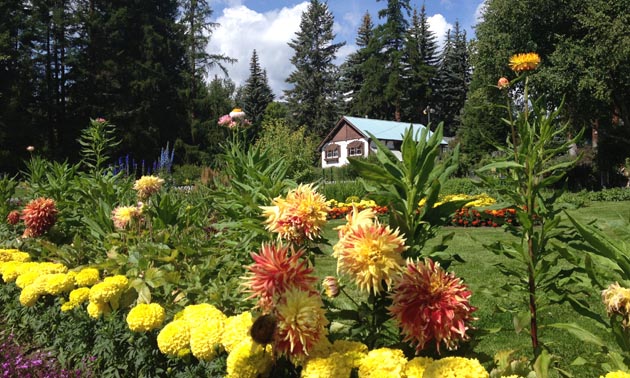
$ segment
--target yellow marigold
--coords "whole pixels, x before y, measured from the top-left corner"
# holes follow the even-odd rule
[[[85,287],[94,285],[98,282],[100,278],[98,269],[94,268],[84,268],[76,274],[74,278],[76,286],[81,287]]]
[[[163,354],[176,356],[182,349],[189,349],[190,339],[190,327],[188,321],[181,319],[170,322],[161,330],[157,337],[158,348]]]
[[[274,361],[270,346],[264,347],[254,342],[250,337],[246,337],[230,352],[227,358],[227,378],[255,378],[267,376],[270,372]]]
[[[181,319],[188,321],[192,328],[194,327],[208,321],[213,321],[218,319],[222,323],[225,321],[226,317],[221,311],[214,306],[205,302],[200,304],[186,306],[182,312]]]
[[[348,358],[349,365],[353,368],[358,368],[363,358],[367,355],[368,351],[368,347],[364,344],[360,342],[344,340],[337,340],[333,343],[332,348],[333,352],[343,355]]]
[[[221,337],[224,327],[224,319],[221,317],[214,317],[191,328],[190,343],[190,348],[193,356],[201,360],[209,361],[213,359],[217,356],[221,341]]]
[[[234,348],[238,344],[245,338],[247,337],[252,326],[253,320],[251,312],[243,312],[243,313],[233,316],[228,317],[225,321],[223,333],[221,336],[221,343],[226,351],[230,353]]]
[[[0,249],[0,262],[14,261],[25,262],[30,261],[30,256],[28,253],[20,251],[16,249]]]
[[[17,278],[20,275],[27,271],[27,266],[35,263],[12,261],[0,263],[0,273],[2,273],[2,278],[5,283],[14,282]]]
[[[376,221],[374,224],[358,226],[345,235],[333,248],[333,256],[337,258],[337,267],[338,273],[345,273],[354,279],[360,290],[377,293],[384,289],[383,282],[390,286],[394,277],[399,274],[404,264],[402,252],[408,248],[404,245],[405,239],[400,236],[398,229],[394,231]]]
[[[31,284],[38,278],[41,276],[41,273],[37,271],[33,270],[32,271],[28,271],[23,273],[19,275],[15,281],[16,286],[17,286],[22,289]]]
[[[62,311],[68,311],[73,309],[83,303],[89,300],[90,289],[86,287],[81,287],[71,291],[69,295],[69,300],[62,305],[61,308]]]
[[[46,282],[45,290],[47,294],[54,295],[59,295],[65,292],[69,292],[74,289],[74,281],[71,276],[64,273],[57,273],[49,275],[49,276]]]
[[[488,378],[489,374],[482,366],[477,359],[471,359],[460,357],[446,357],[435,361],[426,367],[422,378],[441,378],[445,377],[460,378]]]
[[[22,305],[26,307],[31,307],[35,305],[41,294],[41,290],[36,286],[30,285],[23,288],[20,294],[19,300]]]
[[[512,70],[517,73],[525,71],[535,70],[539,65],[541,60],[539,55],[536,53],[519,53],[521,54],[516,54],[510,57],[509,65]]]
[[[329,356],[332,352],[332,344],[327,337],[321,337],[313,346],[313,347],[309,353],[308,359],[317,358],[321,358]]]
[[[147,332],[160,327],[164,321],[165,317],[165,311],[163,307],[156,303],[145,304],[143,303],[137,305],[129,311],[126,319],[129,329],[134,332]]]
[[[122,275],[113,275],[115,276],[105,277],[103,281],[103,282],[112,284],[113,285],[119,289],[122,290],[126,289],[128,285],[128,279],[126,276]]]
[[[106,304],[111,301],[117,299],[122,294],[122,290],[112,282],[104,282],[106,281],[95,284],[90,290],[89,300],[94,303],[101,304]]]
[[[88,313],[91,318],[98,319],[101,315],[110,313],[111,311],[111,307],[106,303],[97,303],[89,301],[87,308]]]
[[[406,365],[407,360],[402,351],[398,349],[382,348],[369,351],[367,355],[362,360],[359,369],[359,376],[363,378],[399,378],[403,376],[403,370]]]
[[[605,376],[600,376],[600,378],[630,378],[630,373],[621,371],[622,370],[620,370],[616,371],[607,373]]]
[[[434,360],[428,357],[416,357],[406,363],[404,370],[404,375],[408,378],[422,378],[424,372],[428,365],[430,365]]]
[[[60,263],[47,262],[43,262],[41,263],[33,263],[37,265],[33,267],[37,269],[43,274],[68,273],[68,268],[64,265]]]
[[[133,189],[137,191],[137,196],[141,199],[147,199],[153,194],[158,192],[162,186],[164,182],[164,180],[156,176],[143,176],[135,182]]]
[[[333,353],[325,357],[310,358],[305,364],[301,373],[301,378],[349,378],[352,371],[352,367],[348,362],[348,357],[338,353]]]

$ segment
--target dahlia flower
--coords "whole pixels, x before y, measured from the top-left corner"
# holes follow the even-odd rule
[[[278,197],[273,200],[273,206],[262,206],[263,216],[267,218],[265,222],[266,228],[271,232],[277,233],[279,238],[295,242],[300,242],[306,239],[312,240],[318,236],[326,222],[327,214],[330,209],[326,203],[325,197],[315,191],[312,184],[305,185],[301,184],[297,188],[290,191],[285,198]]]
[[[353,208],[352,212],[347,214],[346,219],[347,221],[345,225],[341,225],[335,228],[338,232],[338,238],[341,239],[349,232],[354,228],[361,226],[370,225],[376,220],[376,214],[374,210],[370,207],[366,208],[363,210],[359,211],[356,205],[353,202],[352,207]]]
[[[16,210],[12,210],[14,211],[9,212],[6,219],[8,224],[11,225],[15,225],[19,222],[20,218],[20,212]]]
[[[471,293],[461,280],[452,273],[447,273],[436,263],[429,259],[425,259],[424,263],[409,260],[403,273],[395,282],[392,295],[392,304],[389,308],[389,312],[399,325],[405,341],[416,345],[417,352],[423,349],[426,343],[433,340],[439,353],[440,343],[444,342],[448,349],[456,348],[460,340],[468,339],[466,332],[469,328],[469,323],[473,320],[472,313],[477,309],[470,305],[469,300]]]
[[[615,282],[602,292],[602,300],[606,307],[607,312],[609,316],[616,313],[623,317],[622,324],[623,328],[630,328],[630,289],[622,287],[616,282]]]
[[[132,308],[128,314],[126,319],[129,329],[134,332],[147,332],[160,327],[164,321],[165,317],[165,311],[163,307],[156,303],[145,304],[141,303]]]
[[[408,361],[404,368],[404,376],[408,378],[422,378],[423,374],[429,364],[430,365],[434,360],[432,358],[426,357],[416,357]]]
[[[312,378],[335,377],[350,377],[352,369],[352,366],[348,362],[348,357],[338,353],[333,353],[325,357],[318,357],[307,360],[302,370],[301,375],[302,378]]]
[[[407,362],[407,360],[403,353],[400,349],[380,348],[369,351],[367,355],[361,360],[361,364],[359,368],[359,376],[363,378],[399,378],[403,376],[403,370]]]
[[[500,89],[504,89],[508,87],[509,87],[509,81],[507,78],[503,77],[502,77],[498,80],[497,85],[497,87]]]
[[[120,229],[124,229],[130,224],[132,220],[137,219],[141,213],[137,206],[120,206],[112,210],[112,220],[116,228]]]
[[[404,245],[405,239],[400,236],[398,230],[393,231],[387,226],[376,222],[372,224],[357,226],[344,236],[333,248],[333,256],[337,258],[337,267],[338,273],[345,273],[354,279],[360,290],[377,293],[384,289],[383,282],[390,286],[394,277],[398,275],[404,263],[402,252],[408,248]]]
[[[271,346],[263,346],[254,342],[250,337],[246,337],[230,352],[227,358],[227,373],[226,378],[255,378],[267,376],[271,371],[274,361],[271,350]]]
[[[188,321],[181,319],[169,322],[160,332],[157,337],[158,348],[163,354],[176,356],[184,349],[188,349],[190,346],[190,326]]]
[[[84,268],[75,275],[74,278],[76,286],[80,287],[84,287],[91,286],[97,283],[100,278],[98,269],[94,268]]]
[[[29,202],[22,211],[21,218],[24,221],[26,228],[24,235],[26,237],[36,237],[42,235],[54,225],[56,218],[58,212],[55,205],[55,201],[52,199],[40,197]]]
[[[477,359],[471,359],[460,357],[446,357],[433,362],[427,366],[422,377],[425,378],[441,378],[445,377],[460,378],[488,378],[489,374],[482,366]]]
[[[137,196],[142,200],[148,199],[152,195],[158,192],[162,186],[164,182],[164,180],[156,176],[143,176],[134,183],[133,189],[137,191]]]
[[[250,329],[253,323],[252,314],[248,311],[237,315],[228,317],[225,321],[224,329],[221,338],[221,343],[226,351],[229,353],[235,348],[237,344],[247,337]]]
[[[244,284],[246,291],[252,293],[247,299],[259,298],[258,306],[267,312],[273,307],[274,297],[283,293],[290,287],[295,287],[307,291],[313,291],[313,284],[318,280],[313,274],[313,268],[308,267],[306,259],[302,259],[305,250],[294,251],[293,247],[263,243],[259,254],[251,253],[254,263],[248,266],[249,273],[244,279],[246,280]]]
[[[323,309],[323,303],[319,295],[310,291],[305,291],[294,287],[286,291],[281,298],[276,308],[277,326],[274,346],[278,353],[287,355],[291,359],[298,360],[308,355],[315,344],[327,334],[326,327],[328,321],[325,316],[325,312]]]
[[[516,54],[510,57],[509,66],[513,71],[518,73],[524,71],[535,70],[540,63],[540,56],[536,53],[522,53],[520,54]]]

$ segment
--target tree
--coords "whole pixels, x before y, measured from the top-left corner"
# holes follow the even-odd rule
[[[302,15],[299,30],[288,45],[295,50],[290,62],[296,67],[286,81],[294,86],[284,92],[297,124],[306,126],[309,133],[322,137],[339,118],[337,85],[338,77],[338,70],[333,62],[339,49],[345,43],[332,43],[335,37],[333,30],[334,19],[326,4],[316,0],[311,0],[307,9]]]
[[[252,122],[252,126],[249,131],[249,140],[255,140],[261,128],[264,114],[267,107],[274,99],[273,93],[267,79],[266,71],[261,69],[256,51],[257,50],[253,50],[250,65],[250,75],[246,81],[243,91],[243,109],[247,115],[248,119]]]
[[[369,57],[367,48],[373,38],[374,26],[370,15],[367,11],[363,17],[362,22],[357,32],[356,43],[358,50],[349,55],[346,60],[341,66],[340,91],[342,93],[344,104],[344,113],[350,113],[351,115],[360,116],[360,112],[357,106],[359,93],[363,84],[365,75],[363,66]]]

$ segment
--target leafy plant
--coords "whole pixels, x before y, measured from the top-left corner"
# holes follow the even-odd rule
[[[82,130],[78,142],[82,146],[81,151],[82,161],[84,165],[94,172],[101,172],[106,162],[109,158],[108,152],[113,148],[122,142],[115,137],[115,126],[111,124],[105,119],[100,118],[96,119],[91,119],[88,127]]]

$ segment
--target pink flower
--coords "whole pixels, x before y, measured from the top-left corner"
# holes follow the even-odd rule
[[[12,210],[7,216],[7,223],[11,225],[15,225],[19,222],[20,218],[20,212],[16,210]]]
[[[26,237],[33,237],[40,236],[51,228],[54,224],[56,220],[56,216],[58,212],[55,205],[55,201],[52,199],[40,197],[29,202],[22,211],[21,219],[24,221],[26,228],[24,235]]]

